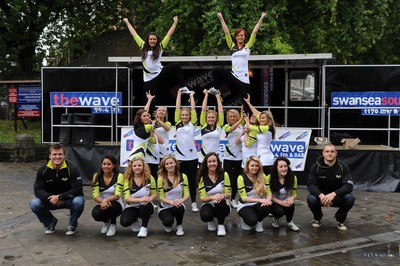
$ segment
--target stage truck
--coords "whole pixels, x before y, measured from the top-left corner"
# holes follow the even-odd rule
[[[313,141],[317,136],[321,140],[329,139],[339,145],[342,138],[359,138],[359,145],[374,145],[374,149],[391,149],[399,146],[400,65],[360,65],[356,66],[332,65],[335,61],[331,53],[320,54],[252,55],[249,61],[249,72],[251,87],[251,102],[259,110],[270,109],[282,133],[277,140],[284,140],[292,134],[284,130],[294,128],[307,131],[299,131],[295,138],[305,141],[305,146],[287,146],[274,151],[278,155],[308,158],[299,169],[304,174],[299,174],[303,182],[308,168],[307,164],[312,163],[316,156],[311,156],[309,147],[317,149],[319,153],[322,146]],[[112,147],[122,147],[121,142],[126,134],[121,133],[126,126],[131,127],[135,111],[144,105],[146,100],[143,84],[141,57],[109,57],[109,62],[116,63],[114,68],[42,68],[43,110],[43,143],[61,142],[74,147],[76,155],[88,146],[99,149],[99,155]],[[186,87],[196,92],[195,97],[200,110],[203,95],[202,90],[212,87],[212,68],[230,68],[231,56],[179,56],[177,57],[163,57],[163,65],[173,62],[180,63],[184,72]],[[165,84],[165,88],[158,95],[157,104],[167,106],[169,111],[169,119],[172,123],[177,89],[176,84]],[[223,85],[220,89],[223,99],[223,103],[226,108],[241,108],[240,92]],[[296,171],[297,164],[292,166]],[[121,164],[124,159],[121,154]]]

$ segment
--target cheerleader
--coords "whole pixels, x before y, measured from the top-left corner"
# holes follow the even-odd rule
[[[231,191],[229,175],[223,170],[221,161],[216,153],[212,152],[206,155],[199,169],[198,178],[198,186],[200,198],[203,204],[200,209],[200,217],[203,222],[207,222],[208,230],[213,231],[217,230],[217,236],[225,236],[226,232],[224,224],[226,218],[230,212],[230,206],[227,201],[231,195]],[[217,218],[218,228],[214,222],[214,218]]]
[[[242,147],[240,139],[243,131],[243,125],[242,127],[243,118],[237,110],[232,109],[227,112],[227,121],[228,123],[224,125],[223,130],[225,134],[225,139],[227,139],[227,145],[225,145],[223,166],[225,171],[229,174],[232,191],[231,199],[231,207],[236,208],[237,204],[235,199],[237,192],[237,179],[242,171],[241,167],[242,161]]]
[[[219,91],[215,96],[217,100],[217,106],[218,112],[211,110],[207,110],[207,106],[209,94],[208,90],[204,89],[203,92],[205,96],[203,101],[200,119],[201,131],[201,141],[202,139],[201,149],[199,155],[199,163],[201,163],[204,157],[210,152],[214,152],[219,156],[220,145],[221,131],[224,121],[224,112]]]
[[[97,204],[92,211],[92,216],[95,221],[103,222],[104,223],[101,229],[101,233],[107,236],[114,236],[116,233],[116,218],[122,214],[122,202],[116,191],[117,184],[123,184],[124,176],[118,171],[117,160],[113,155],[104,155],[101,160],[101,167],[97,173],[93,175],[92,186],[92,192],[93,198]]]
[[[239,203],[237,209],[238,213],[241,218],[241,226],[243,230],[251,230],[251,226],[255,226],[256,232],[263,232],[263,220],[271,212],[272,196],[267,182],[267,178],[263,171],[260,160],[256,156],[252,156],[246,161],[244,173],[238,178],[238,189],[240,197]]]
[[[188,180],[186,175],[179,172],[179,164],[176,158],[172,155],[167,155],[161,160],[158,175],[157,183],[159,199],[161,202],[158,215],[165,227],[164,228],[165,232],[172,232],[172,227],[175,218],[176,222],[176,236],[183,236],[184,232],[182,224],[185,211],[185,207],[184,202],[190,197],[188,185]]]
[[[156,197],[157,193],[156,188],[156,181],[151,175],[149,167],[143,158],[137,157],[133,157],[130,161],[125,171],[123,187],[117,191],[120,197],[123,192],[125,202],[129,205],[122,211],[120,222],[124,228],[133,224],[132,231],[138,232],[138,237],[143,238],[147,237],[148,233],[147,227],[150,217],[154,212],[154,206],[152,202]],[[141,226],[138,226],[138,218],[141,218]]]
[[[198,208],[196,202],[196,178],[195,174],[198,164],[198,154],[194,140],[197,121],[197,116],[195,108],[194,92],[190,92],[190,99],[191,107],[190,109],[185,107],[181,109],[181,100],[182,92],[179,90],[177,94],[175,115],[176,135],[175,157],[179,161],[181,170],[188,178],[190,195],[192,204],[191,203],[192,212],[198,212]]]

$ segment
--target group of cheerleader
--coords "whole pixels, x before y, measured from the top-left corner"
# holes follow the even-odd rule
[[[159,205],[158,212],[166,232],[170,232],[176,219],[176,234],[180,236],[184,234],[182,223],[185,210],[184,202],[190,198],[192,212],[199,212],[201,220],[207,223],[208,230],[217,232],[218,237],[226,235],[224,223],[232,208],[237,208],[243,230],[250,230],[253,226],[258,233],[263,231],[262,220],[270,214],[274,216],[272,227],[279,227],[279,218],[286,214],[287,226],[294,231],[300,230],[292,221],[297,188],[297,180],[289,166],[289,161],[285,158],[275,159],[270,149],[270,144],[275,135],[275,124],[272,114],[268,111],[259,111],[250,102],[250,82],[248,72],[248,59],[258,31],[266,14],[262,13],[249,38],[247,32],[242,28],[236,29],[233,40],[221,13],[216,14],[220,21],[228,47],[232,55],[232,71],[224,69],[213,69],[213,87],[203,90],[204,96],[199,123],[197,117],[194,92],[185,87],[182,70],[178,63],[172,63],[162,67],[161,57],[177,26],[178,17],[173,17],[173,24],[162,41],[152,31],[144,41],[125,17],[124,21],[142,53],[144,87],[148,101],[145,107],[137,111],[134,121],[133,130],[134,147],[128,159],[129,163],[123,175],[118,173],[116,160],[111,156],[105,156],[102,160],[102,167],[93,179],[93,197],[100,204],[93,209],[94,220],[104,222],[101,232],[111,237],[116,231],[116,218],[121,214],[120,222],[123,227],[132,226],[132,230],[138,233],[138,237],[146,237],[148,221],[154,212],[154,202],[158,193]],[[174,79],[178,86],[175,112],[176,142],[174,156],[169,147],[169,132],[171,125],[167,118],[167,111],[165,107],[155,108],[160,89],[166,81],[170,82]],[[225,126],[221,94],[219,88],[224,81],[230,89],[236,88],[240,93],[240,98],[244,101],[241,112],[235,109],[227,110]],[[197,150],[194,139],[197,124],[201,129],[201,150]],[[221,134],[224,134],[227,141],[222,162],[219,155]],[[207,108],[209,95],[215,95],[217,104],[216,111]],[[190,107],[182,107],[182,94],[189,94]],[[202,204],[199,211],[196,200],[197,190]],[[238,192],[239,202],[235,201]]]
[[[119,171],[116,157],[107,154],[102,158],[100,170],[93,176],[92,189],[93,197],[97,204],[92,211],[92,215],[95,220],[104,223],[100,231],[107,236],[115,236],[117,229],[117,217],[121,216],[120,223],[123,227],[132,227],[132,231],[136,232],[139,238],[147,237],[149,220],[156,210],[166,233],[171,233],[176,220],[176,236],[184,236],[183,221],[186,208],[185,203],[191,195],[189,189],[189,180],[186,174],[181,172],[179,161],[171,153],[162,158],[157,171],[157,178],[153,177],[148,163],[142,157],[132,157],[123,175]],[[270,174],[265,175],[260,159],[256,156],[250,156],[245,163],[244,171],[236,178],[240,197],[237,207],[237,212],[241,219],[240,227],[244,230],[250,230],[254,228],[256,232],[264,232],[263,221],[269,214],[273,216],[272,227],[276,228],[280,227],[279,219],[285,215],[288,228],[294,231],[300,230],[292,221],[295,208],[294,202],[297,196],[297,179],[290,168],[288,158],[280,157],[275,160]],[[200,197],[201,205],[199,212],[201,221],[206,222],[208,231],[216,231],[218,236],[226,236],[225,220],[231,211],[230,200],[232,195],[231,182],[229,175],[223,168],[218,155],[214,152],[209,152],[204,158],[197,172],[195,183]],[[157,196],[159,201],[157,209],[155,203]]]

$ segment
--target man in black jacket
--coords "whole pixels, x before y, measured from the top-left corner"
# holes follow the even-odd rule
[[[317,162],[311,167],[308,179],[307,186],[310,193],[307,198],[307,202],[310,209],[313,214],[314,218],[312,226],[317,228],[321,226],[322,210],[321,206],[330,207],[337,207],[339,208],[335,215],[335,217],[338,223],[337,227],[341,230],[347,230],[347,228],[344,224],[348,213],[354,204],[355,198],[351,193],[353,189],[353,183],[351,173],[349,167],[343,162],[337,160],[337,150],[333,144],[325,144],[323,150],[323,156],[317,159]]]
[[[65,154],[64,147],[59,144],[53,144],[49,150],[49,161],[38,169],[36,179],[34,185],[34,194],[37,197],[30,202],[30,207],[44,225],[46,234],[51,234],[55,232],[55,227],[58,221],[51,212],[51,210],[60,209],[70,209],[70,218],[66,233],[66,235],[71,235],[75,234],[78,223],[78,219],[81,215],[84,209],[85,202],[83,193],[82,180],[77,167],[65,159]]]

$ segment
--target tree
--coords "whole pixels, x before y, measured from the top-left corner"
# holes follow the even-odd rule
[[[47,46],[51,48],[51,55],[56,56],[58,53],[67,51],[71,58],[75,58],[81,54],[88,48],[88,44],[92,42],[102,33],[106,30],[115,29],[120,23],[122,16],[130,12],[123,6],[128,6],[135,0],[122,0],[118,1],[108,0],[35,0],[37,1],[12,0],[8,1],[0,0],[0,47],[7,47],[7,49],[1,49],[1,58],[5,58],[6,69],[24,71],[30,72],[39,70],[45,56],[44,49]]]

